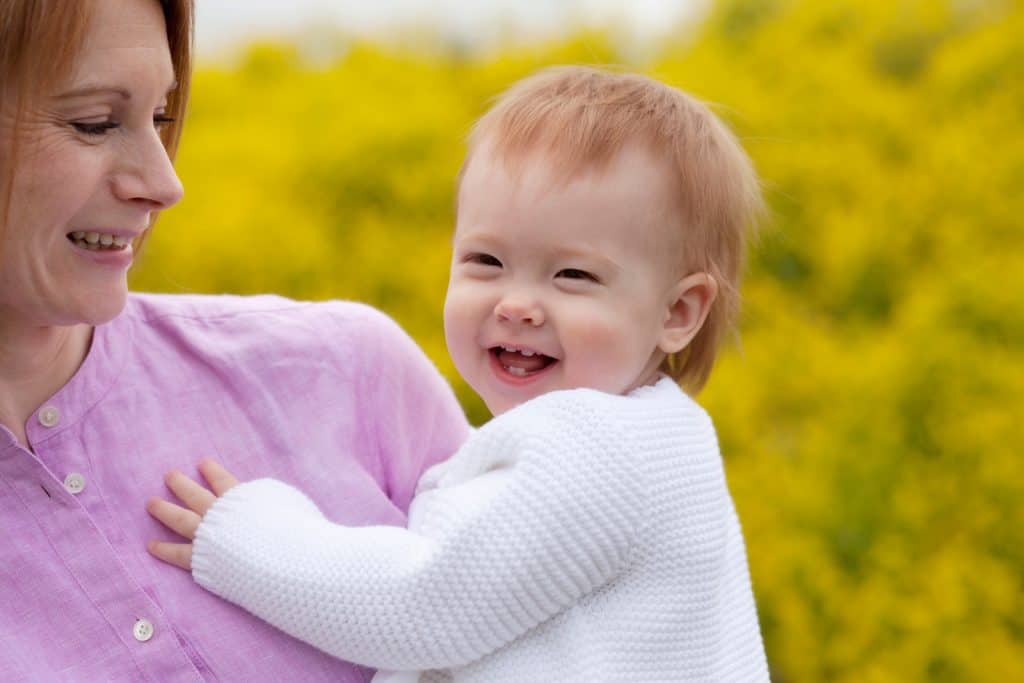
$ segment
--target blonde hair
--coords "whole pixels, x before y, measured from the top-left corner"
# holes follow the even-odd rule
[[[4,184],[0,189],[0,232],[5,228],[7,210],[18,150],[18,132],[25,109],[71,72],[73,59],[80,51],[96,0],[0,0],[0,96],[13,115],[9,144],[0,153],[0,162],[5,167]],[[162,6],[169,46],[177,84],[168,97],[166,112],[174,121],[162,129],[162,141],[172,161],[178,148],[188,97],[191,72],[194,14],[194,0],[152,0]]]
[[[476,149],[485,142],[493,154],[515,167],[537,152],[555,161],[566,180],[589,169],[607,166],[627,142],[645,143],[655,157],[665,158],[673,171],[674,205],[678,207],[682,250],[678,262],[687,272],[706,272],[715,279],[719,291],[702,328],[686,348],[667,357],[661,368],[693,395],[705,385],[721,343],[734,326],[739,306],[739,284],[748,232],[752,230],[763,207],[759,182],[751,163],[735,137],[706,106],[688,94],[647,77],[578,66],[549,68],[516,83],[499,97],[493,107],[478,120],[471,132],[463,173]]]

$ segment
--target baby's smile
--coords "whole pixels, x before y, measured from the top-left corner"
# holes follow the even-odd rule
[[[502,372],[520,378],[533,377],[546,370],[556,363],[557,359],[526,347],[506,345],[499,345],[490,348],[490,352]]]

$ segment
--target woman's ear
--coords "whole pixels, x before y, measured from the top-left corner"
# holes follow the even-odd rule
[[[669,293],[669,300],[658,346],[661,351],[667,354],[679,352],[687,346],[700,330],[709,312],[718,291],[717,281],[709,274],[701,272],[689,275],[678,282]]]

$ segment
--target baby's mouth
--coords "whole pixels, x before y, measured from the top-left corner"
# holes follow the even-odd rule
[[[542,371],[557,361],[555,358],[530,350],[506,346],[496,346],[489,349],[490,353],[494,356],[505,371],[514,376],[525,377]]]

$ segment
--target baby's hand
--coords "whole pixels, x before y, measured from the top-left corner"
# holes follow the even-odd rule
[[[212,490],[212,492],[175,469],[165,474],[165,483],[172,493],[188,507],[186,508],[157,497],[151,498],[147,503],[146,508],[150,515],[173,531],[192,541],[203,517],[219,496],[237,484],[238,480],[219,464],[210,459],[205,459],[198,464],[199,471]],[[174,543],[152,540],[147,545],[148,551],[161,560],[191,572],[192,543]]]

